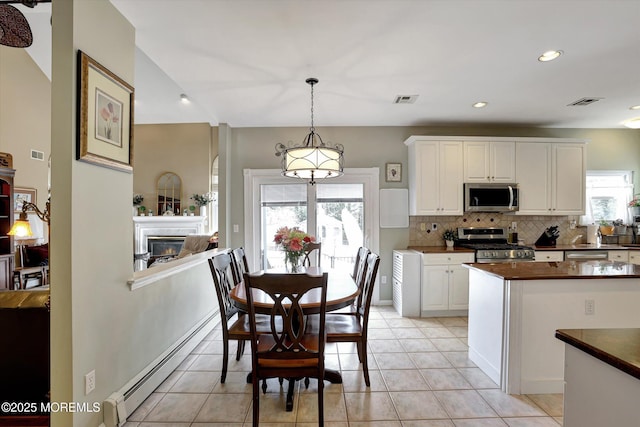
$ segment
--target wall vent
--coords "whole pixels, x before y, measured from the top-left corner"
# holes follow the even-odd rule
[[[585,97],[571,103],[566,106],[584,106],[589,105],[598,101],[605,98],[599,97]]]
[[[419,95],[397,95],[394,100],[394,104],[414,104],[417,99]]]
[[[44,152],[32,149],[31,150],[31,159],[42,161],[44,160]]]

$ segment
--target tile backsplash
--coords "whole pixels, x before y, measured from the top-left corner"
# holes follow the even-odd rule
[[[509,228],[513,222],[517,222],[518,239],[523,240],[526,245],[533,245],[544,231],[549,227],[557,225],[560,232],[557,244],[566,245],[571,244],[574,238],[581,235],[575,243],[586,243],[586,227],[577,226],[574,230],[570,228],[572,220],[577,221],[579,217],[571,216],[520,216],[497,213],[470,213],[463,216],[411,216],[409,224],[410,230],[409,246],[443,246],[442,234],[446,228],[471,227],[494,227]],[[630,229],[627,234],[619,236],[619,242],[612,238],[602,243],[630,243],[632,238]],[[432,232],[431,228],[432,224],[437,224],[437,230]],[[425,224],[423,232],[421,224]]]

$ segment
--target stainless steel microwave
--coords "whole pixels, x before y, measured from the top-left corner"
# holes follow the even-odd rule
[[[464,186],[464,196],[465,212],[513,212],[519,210],[519,190],[517,184],[489,183],[466,183]]]

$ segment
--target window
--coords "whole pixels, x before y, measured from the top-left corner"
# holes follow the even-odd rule
[[[620,219],[626,224],[631,224],[631,219],[629,215],[628,204],[633,199],[633,187],[632,180],[633,176],[631,171],[587,171],[586,182],[586,196],[587,202],[585,216],[580,223],[588,224],[603,221],[611,222]]]

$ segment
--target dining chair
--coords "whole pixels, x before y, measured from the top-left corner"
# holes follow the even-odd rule
[[[327,342],[352,342],[356,343],[359,360],[363,366],[363,371],[366,387],[370,386],[367,355],[367,346],[368,324],[370,308],[376,278],[380,260],[378,254],[370,253],[367,257],[366,269],[364,275],[361,293],[362,299],[358,299],[357,304],[353,313],[331,313],[331,315],[326,317],[326,324],[325,328],[327,336]],[[317,316],[310,316],[308,327],[315,331],[318,327],[315,324]]]
[[[239,283],[243,280],[244,273],[248,273],[249,269],[245,251],[243,247],[239,247],[231,251],[232,263],[232,268],[235,285]]]
[[[253,403],[253,426],[259,426],[259,380],[271,378],[288,378],[290,382],[290,390],[297,378],[308,377],[318,379],[318,413],[319,425],[323,425],[324,417],[323,403],[324,377],[325,319],[328,273],[321,276],[311,276],[304,274],[244,274],[251,335]],[[256,321],[257,310],[268,311],[272,326],[270,333],[259,334]],[[317,329],[311,332],[306,332],[306,325],[310,309],[318,313],[316,317]],[[274,302],[266,306],[264,300],[254,301],[253,290],[259,289]],[[311,293],[315,293],[314,304],[304,305],[304,297]],[[275,327],[275,319],[281,319],[282,328]]]
[[[358,285],[364,273],[366,262],[367,257],[370,253],[369,249],[365,247],[360,247],[357,252],[352,277]]]
[[[314,243],[308,243],[304,250],[303,267],[315,266],[319,267],[321,260],[321,243],[316,242]],[[311,256],[315,251],[315,263],[311,262],[314,257]]]
[[[353,278],[356,284],[361,291],[356,302],[355,307],[360,307],[364,293],[362,290],[364,282],[365,274],[367,267],[368,256],[371,252],[368,248],[364,247],[360,247],[357,252],[356,261],[354,268]]]
[[[245,342],[250,339],[250,328],[248,315],[236,306],[230,296],[230,292],[234,288],[235,284],[232,277],[232,259],[230,254],[226,253],[222,253],[208,259],[209,264],[216,290],[219,307],[221,322],[221,326],[223,337],[223,363],[221,377],[221,383],[225,383],[228,365],[229,339],[238,341],[238,345],[236,355],[236,360],[240,360],[240,358],[244,352]],[[265,316],[259,316],[257,322],[257,328],[260,333],[271,331],[268,323],[269,319]]]

